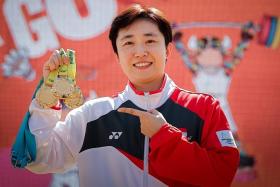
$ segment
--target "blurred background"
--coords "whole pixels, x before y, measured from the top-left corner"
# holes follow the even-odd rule
[[[137,0],[53,0],[0,0],[0,136],[0,186],[74,186],[63,181],[75,180],[79,172],[75,168],[68,173],[57,176],[49,175],[35,175],[26,170],[12,168],[9,157],[11,148],[24,115],[28,108],[33,92],[41,77],[42,66],[54,50],[59,48],[72,49],[76,50],[77,70],[77,81],[87,99],[113,95],[123,89],[127,81],[119,66],[108,38],[108,32],[112,19],[121,11],[133,3],[139,3],[148,7],[153,6],[163,11],[174,26],[174,33],[180,33],[179,39],[174,42],[172,53],[167,62],[167,73],[179,86],[191,91],[201,91],[199,80],[214,79],[216,69],[222,68],[225,72],[228,82],[219,84],[209,84],[214,90],[220,90],[226,103],[229,113],[237,128],[238,135],[244,150],[255,158],[254,177],[243,176],[235,178],[232,187],[262,187],[266,186],[273,187],[280,186],[280,154],[279,150],[280,134],[280,120],[278,112],[280,108],[280,15],[280,0]],[[201,44],[201,38],[207,38],[213,48],[218,49],[215,45],[217,41],[222,64],[213,63],[209,54],[203,62],[209,65],[210,72],[204,78],[199,77],[199,73],[193,71],[184,60],[184,54],[176,44],[180,41],[189,55],[191,63],[197,65],[200,52],[205,49]],[[201,88],[207,90],[204,83]]]

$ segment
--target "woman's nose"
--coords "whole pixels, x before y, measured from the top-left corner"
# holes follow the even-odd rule
[[[143,57],[148,55],[148,53],[146,49],[143,45],[139,45],[135,47],[135,49],[134,56],[137,57]]]

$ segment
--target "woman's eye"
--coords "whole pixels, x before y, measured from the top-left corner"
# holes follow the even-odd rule
[[[157,41],[153,40],[147,40],[146,43],[151,44],[151,43],[155,43]]]
[[[126,41],[123,45],[123,46],[128,45],[132,45],[134,43],[129,41],[127,43]]]

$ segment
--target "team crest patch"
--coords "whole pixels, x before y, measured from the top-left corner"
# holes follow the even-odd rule
[[[217,131],[216,133],[219,140],[223,148],[224,147],[231,147],[235,148],[237,147],[234,140],[232,133],[230,130],[224,130],[220,131]]]

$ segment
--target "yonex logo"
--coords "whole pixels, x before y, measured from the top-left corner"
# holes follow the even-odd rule
[[[109,137],[110,140],[115,139],[119,139],[122,134],[122,132],[112,132],[111,136],[110,134]]]

